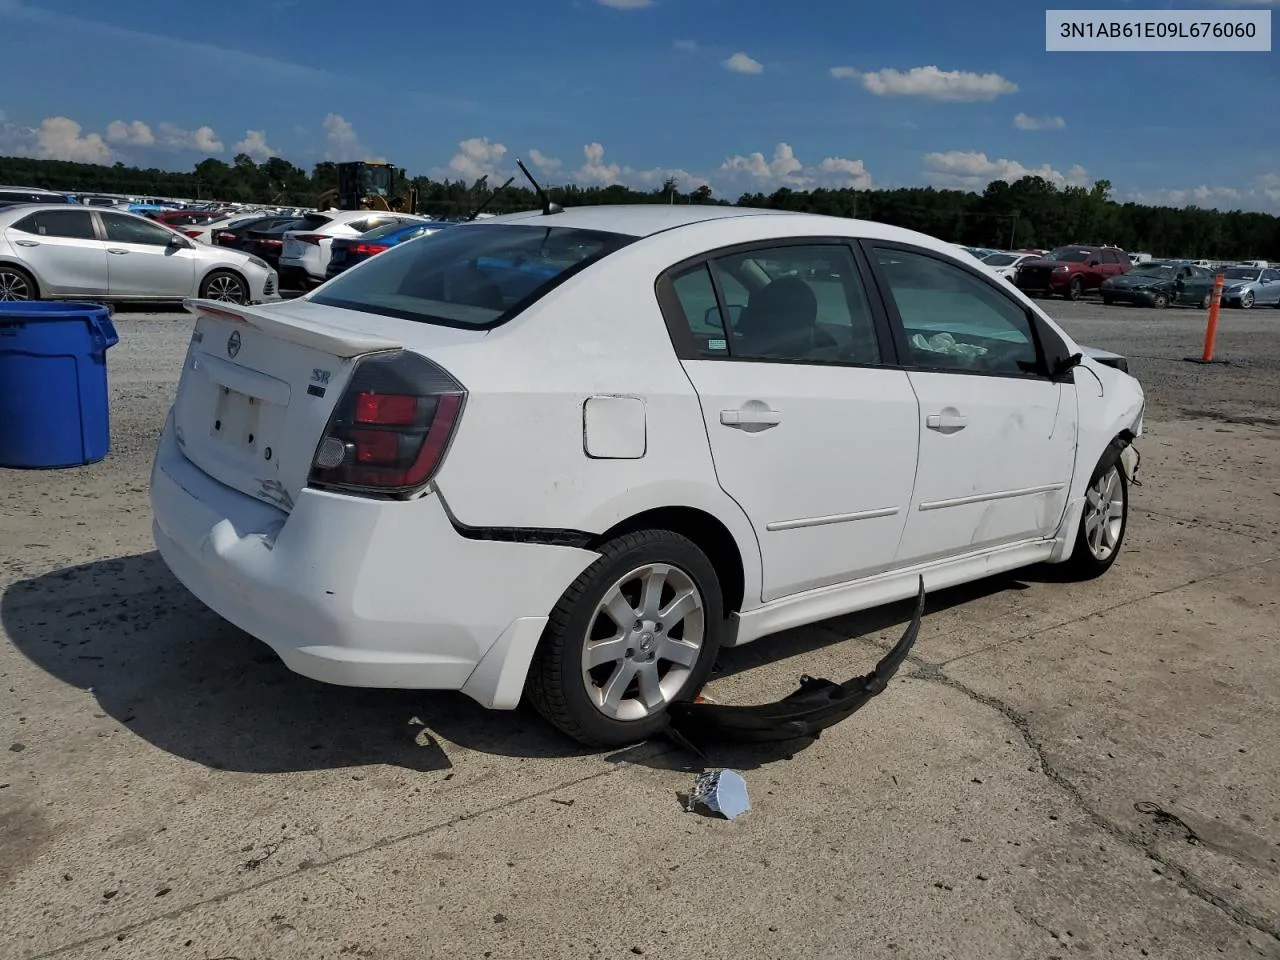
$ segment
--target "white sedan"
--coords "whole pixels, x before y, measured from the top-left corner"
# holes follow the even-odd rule
[[[277,275],[264,260],[238,251],[197,243],[163,224],[126,212],[63,203],[16,205],[0,209],[0,300],[73,299],[180,302],[193,296],[232,303],[249,303],[278,299]]]
[[[983,263],[993,270],[996,274],[1012,283],[1015,279],[1019,266],[1029,261],[1043,258],[1038,254],[1011,252],[998,252],[989,255],[983,259]]]
[[[559,729],[589,745],[633,743],[661,728],[667,706],[697,694],[722,647],[744,644],[782,630],[914,596],[920,579],[932,590],[1045,561],[1087,578],[1109,569],[1123,542],[1145,398],[1120,358],[1082,349],[1032,302],[946,242],[879,223],[728,207],[641,205],[511,215],[463,225],[392,248],[299,300],[251,308],[193,301],[197,319],[172,410],[160,438],[151,481],[155,543],[172,572],[207,606],[272,647],[294,672],[339,685],[460,690],[490,708],[513,709],[525,694]]]

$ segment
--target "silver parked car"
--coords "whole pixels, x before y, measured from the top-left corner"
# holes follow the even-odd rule
[[[1246,265],[1227,268],[1221,272],[1224,278],[1224,287],[1221,301],[1226,305],[1248,309],[1256,305],[1280,306],[1280,270]]]
[[[279,299],[277,274],[264,260],[236,250],[200,244],[155,221],[126,212],[66,204],[26,204],[0,208],[0,300],[71,299],[134,301],[178,301],[195,296],[241,304]]]

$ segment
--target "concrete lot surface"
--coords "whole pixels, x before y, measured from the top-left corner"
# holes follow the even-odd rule
[[[1048,307],[1081,340],[1130,355],[1151,396],[1143,465],[1124,553],[1108,576],[1089,584],[1061,584],[1039,569],[932,596],[913,660],[885,694],[814,743],[715,751],[712,763],[744,772],[755,809],[732,823],[683,812],[678,797],[694,780],[690,758],[659,742],[608,755],[577,750],[528,713],[487,713],[462,696],[325,688],[289,673],[265,647],[214,617],[174,581],[151,548],[146,488],[151,449],[170,400],[191,323],[183,313],[117,315],[122,343],[110,353],[115,449],[103,464],[57,472],[0,473],[0,958],[575,958],[858,958],[1280,957],[1280,311],[1225,312],[1218,350],[1231,364],[1202,367],[1181,360],[1199,351],[1204,316],[1193,310],[1152,311],[1053,301]],[[760,700],[785,693],[803,672],[840,680],[865,671],[900,632],[909,612],[901,605],[800,630],[725,654],[711,691],[719,700]]]

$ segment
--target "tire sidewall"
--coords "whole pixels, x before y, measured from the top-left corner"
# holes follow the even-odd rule
[[[1068,300],[1077,301],[1083,297],[1083,283],[1079,277],[1075,277],[1070,281],[1065,295]]]
[[[685,699],[695,695],[704,685],[714,665],[727,625],[720,585],[713,564],[693,542],[675,532],[657,531],[643,541],[606,554],[586,569],[564,597],[577,596],[559,618],[553,615],[537,667],[560,674],[556,678],[562,691],[564,707],[574,725],[592,741],[605,745],[624,745],[645,740],[666,726],[665,711],[638,721],[616,721],[600,712],[589,698],[581,674],[581,655],[597,604],[618,579],[637,567],[652,563],[666,563],[679,568],[692,578],[702,596],[705,624],[701,654],[678,698]]]

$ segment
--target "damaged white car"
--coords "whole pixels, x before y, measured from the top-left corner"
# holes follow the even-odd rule
[[[1145,399],[1120,358],[1082,349],[1026,297],[945,241],[876,223],[743,208],[653,205],[536,211],[465,224],[387,251],[293,302],[247,307],[191,300],[197,320],[173,407],[160,440],[151,481],[155,543],[174,574],[207,606],[273,648],[294,672],[339,685],[460,690],[490,708],[513,709],[525,695],[555,726],[588,745],[628,744],[663,729],[669,706],[696,696],[722,647],[918,594],[1032,564],[1054,562],[1085,578],[1105,572],[1123,543]]]

